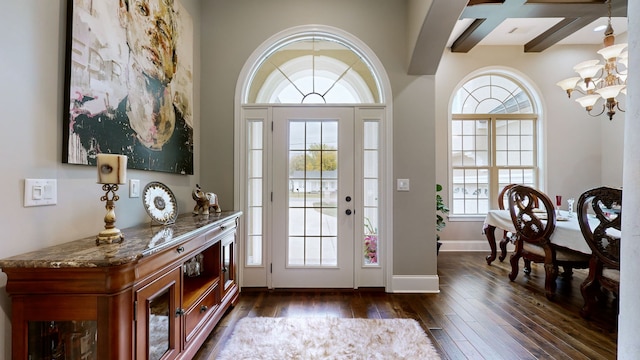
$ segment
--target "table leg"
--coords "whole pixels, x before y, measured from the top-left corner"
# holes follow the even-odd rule
[[[491,250],[491,254],[486,257],[487,264],[490,265],[496,258],[497,254],[497,250],[495,238],[495,231],[496,227],[488,224],[485,230],[485,235],[489,243]]]

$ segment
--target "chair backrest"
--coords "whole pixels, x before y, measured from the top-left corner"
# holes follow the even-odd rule
[[[500,192],[498,198],[498,205],[499,209],[504,210],[505,208],[505,198],[507,197],[508,191],[511,188],[518,184],[509,184],[505,186],[504,186],[502,190]]]
[[[584,192],[579,198],[577,208],[578,220],[583,235],[594,255],[598,257],[608,268],[620,269],[620,235],[622,215],[622,189],[606,187],[599,187]]]
[[[505,208],[505,201],[509,202],[507,198],[508,194],[508,190],[512,188],[514,186],[519,184],[513,183],[511,184],[505,185],[501,191],[500,192],[498,198],[498,205],[499,209],[504,210]],[[535,207],[538,207],[538,203],[537,198],[535,202]]]
[[[551,235],[555,229],[556,217],[555,211],[552,203],[547,195],[531,187],[523,185],[514,185],[508,191],[509,211],[518,236],[527,242],[542,246],[549,243]],[[542,204],[542,214],[536,211],[540,201]]]

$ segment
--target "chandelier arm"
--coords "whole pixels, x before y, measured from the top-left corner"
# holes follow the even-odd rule
[[[605,112],[606,108],[606,104],[603,104],[602,106],[602,110],[597,114],[593,114],[590,112],[594,109],[593,108],[589,109],[590,108],[586,108],[587,111],[589,115],[593,117],[597,117],[601,115]]]
[[[572,93],[575,92],[577,92],[581,94],[587,96],[585,95],[589,95],[589,93],[585,91],[584,91],[578,86],[577,86],[573,89],[571,89]]]

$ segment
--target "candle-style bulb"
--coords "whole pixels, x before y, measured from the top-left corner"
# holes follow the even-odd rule
[[[126,184],[127,155],[109,154],[97,154],[97,182],[101,184]]]

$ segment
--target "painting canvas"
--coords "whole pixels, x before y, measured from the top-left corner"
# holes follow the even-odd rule
[[[177,0],[69,0],[68,17],[63,144],[63,162],[95,166],[97,153],[127,154],[129,168],[183,174],[193,174],[193,91],[192,78],[193,56],[193,25],[191,17]]]

